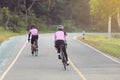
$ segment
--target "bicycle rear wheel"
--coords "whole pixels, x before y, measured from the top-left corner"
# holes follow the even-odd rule
[[[66,58],[63,51],[61,51],[62,59],[63,66],[66,71]]]
[[[63,62],[64,69],[66,70],[66,61],[65,60],[61,62]]]
[[[36,48],[35,52],[35,56],[38,56],[38,49]]]
[[[34,56],[38,56],[38,45],[39,44],[35,43],[33,45],[33,54]]]

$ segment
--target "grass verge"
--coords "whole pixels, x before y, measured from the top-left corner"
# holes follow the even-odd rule
[[[79,36],[76,38],[79,39],[81,41],[86,43],[92,46],[101,51],[105,53],[107,53],[115,57],[120,58],[120,39],[116,38],[109,39],[104,35],[86,35],[84,40]]]
[[[18,35],[17,33],[14,33],[10,31],[5,31],[4,29],[0,28],[0,44],[4,41],[9,39],[10,37]]]

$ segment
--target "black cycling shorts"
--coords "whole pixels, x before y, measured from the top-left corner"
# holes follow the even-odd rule
[[[57,47],[61,45],[62,45],[66,44],[64,42],[64,40],[56,40],[55,43],[55,47]]]
[[[31,40],[31,44],[34,44],[34,41],[37,40],[38,40],[38,35],[32,35]]]

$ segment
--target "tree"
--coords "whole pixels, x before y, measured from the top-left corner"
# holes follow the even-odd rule
[[[115,0],[108,0],[110,1],[106,0],[91,0],[90,3],[91,11],[91,15],[96,16],[94,17],[98,16],[102,18],[103,19],[108,20],[108,38],[111,38],[111,19],[112,21],[111,17],[116,14],[116,5],[115,7],[116,3],[115,5]]]
[[[120,0],[115,0],[115,5],[114,3],[116,10],[117,15],[116,13],[117,16],[117,20],[119,28],[120,28]]]
[[[4,24],[5,22],[4,27],[6,30],[10,28],[8,26],[11,16],[10,12],[8,8],[9,7],[3,7],[1,11],[2,15],[3,22]]]
[[[32,0],[28,1],[29,0],[24,0],[24,4],[25,12],[26,19],[25,20],[27,24],[28,22],[28,15],[31,9],[35,3],[36,0]]]
[[[90,25],[91,24],[90,19],[90,13],[89,15],[90,11],[89,4],[89,0],[70,0],[70,7],[71,13],[70,17],[71,15],[74,21],[75,19],[75,23],[79,25],[83,24],[87,24]]]

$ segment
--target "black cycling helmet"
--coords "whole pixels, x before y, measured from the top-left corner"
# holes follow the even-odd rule
[[[31,25],[31,29],[35,28],[35,25]]]
[[[57,29],[58,31],[62,31],[64,29],[63,25],[58,25]]]

